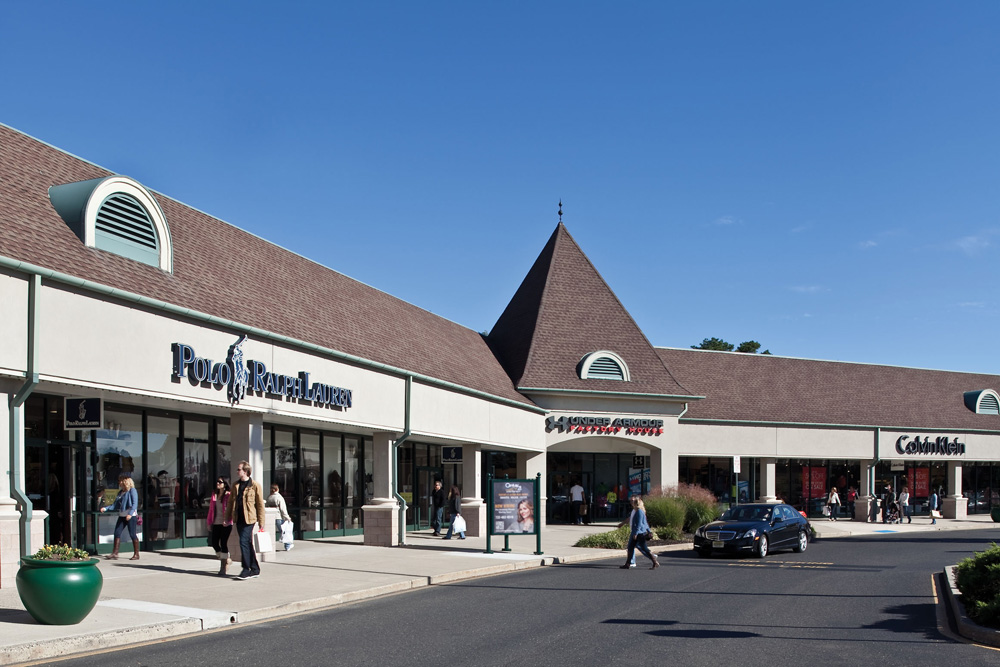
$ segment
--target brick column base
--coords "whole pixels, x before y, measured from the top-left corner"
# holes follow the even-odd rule
[[[21,550],[20,537],[20,513],[11,505],[4,505],[0,513],[0,588],[14,588],[16,575],[20,565]],[[35,552],[44,545],[44,522],[48,515],[45,511],[36,510],[32,512],[31,531],[31,553]]]
[[[399,506],[394,498],[373,498],[371,504],[362,507],[364,520],[363,534],[365,546],[398,546]]]
[[[469,537],[485,537],[487,533],[487,507],[481,498],[462,498],[461,513],[466,522],[467,526],[466,535]]]

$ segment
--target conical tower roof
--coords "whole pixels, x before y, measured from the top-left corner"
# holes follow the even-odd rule
[[[690,392],[675,380],[643,333],[566,229],[560,222],[503,313],[488,336],[487,341],[519,390],[543,389],[621,392],[667,396],[691,396]],[[579,364],[587,354],[609,350],[622,359],[628,367],[630,379],[626,381],[603,379],[580,379]]]

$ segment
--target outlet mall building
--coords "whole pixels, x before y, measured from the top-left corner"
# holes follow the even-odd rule
[[[591,503],[590,521],[622,517],[630,488],[691,483],[708,487],[723,501],[781,498],[816,516],[831,486],[860,488],[855,515],[866,516],[871,495],[885,483],[908,484],[919,513],[933,488],[943,490],[945,517],[959,517],[1000,504],[1000,376],[653,347],[560,221],[490,334],[485,336],[378,291],[170,198],[0,124],[0,392],[0,456],[10,465],[0,481],[0,586],[12,585],[19,557],[46,542],[65,542],[97,552],[109,551],[114,519],[97,512],[114,495],[119,473],[131,474],[140,493],[143,549],[205,545],[207,502],[217,474],[233,478],[236,461],[250,460],[257,481],[279,483],[301,539],[362,533],[366,544],[392,546],[429,524],[428,497],[434,478],[460,487],[470,534],[485,532],[487,475],[541,479],[543,524],[571,520],[565,495],[575,479],[584,484]]]

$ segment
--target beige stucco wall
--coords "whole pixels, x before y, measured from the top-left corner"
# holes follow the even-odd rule
[[[419,437],[459,440],[471,443],[479,443],[487,447],[496,446],[537,451],[541,451],[545,448],[544,431],[544,415],[472,396],[450,391],[440,387],[414,382],[411,394],[411,430]]]
[[[24,375],[27,363],[27,329],[28,281],[22,277],[15,277],[0,271],[0,375]]]
[[[681,424],[678,430],[678,453],[682,456],[740,456],[793,458],[872,459],[874,452],[874,440],[872,431],[842,429],[811,429],[790,427],[723,425]]]

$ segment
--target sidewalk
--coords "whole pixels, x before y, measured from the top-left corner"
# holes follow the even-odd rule
[[[536,545],[534,535],[510,538],[512,552],[502,553],[503,537],[492,539],[493,554],[485,554],[486,537],[444,541],[425,532],[407,534],[407,546],[392,548],[362,546],[361,536],[297,542],[293,551],[274,554],[272,562],[263,562],[261,578],[242,582],[216,575],[219,565],[208,547],[143,553],[140,562],[101,560],[100,566],[105,581],[99,604],[83,622],[70,626],[38,625],[23,608],[15,587],[0,589],[0,664],[5,665],[133,644],[240,623],[257,621],[423,587],[547,565],[624,557],[624,551],[572,547],[581,536],[608,530],[611,526],[546,526],[542,544],[543,555],[533,555]],[[926,518],[902,525],[817,521],[813,524],[821,539],[856,535],[994,528],[989,515],[960,521],[940,520],[932,527]],[[692,549],[689,544],[653,548],[657,551]],[[238,574],[238,559],[229,572]]]

